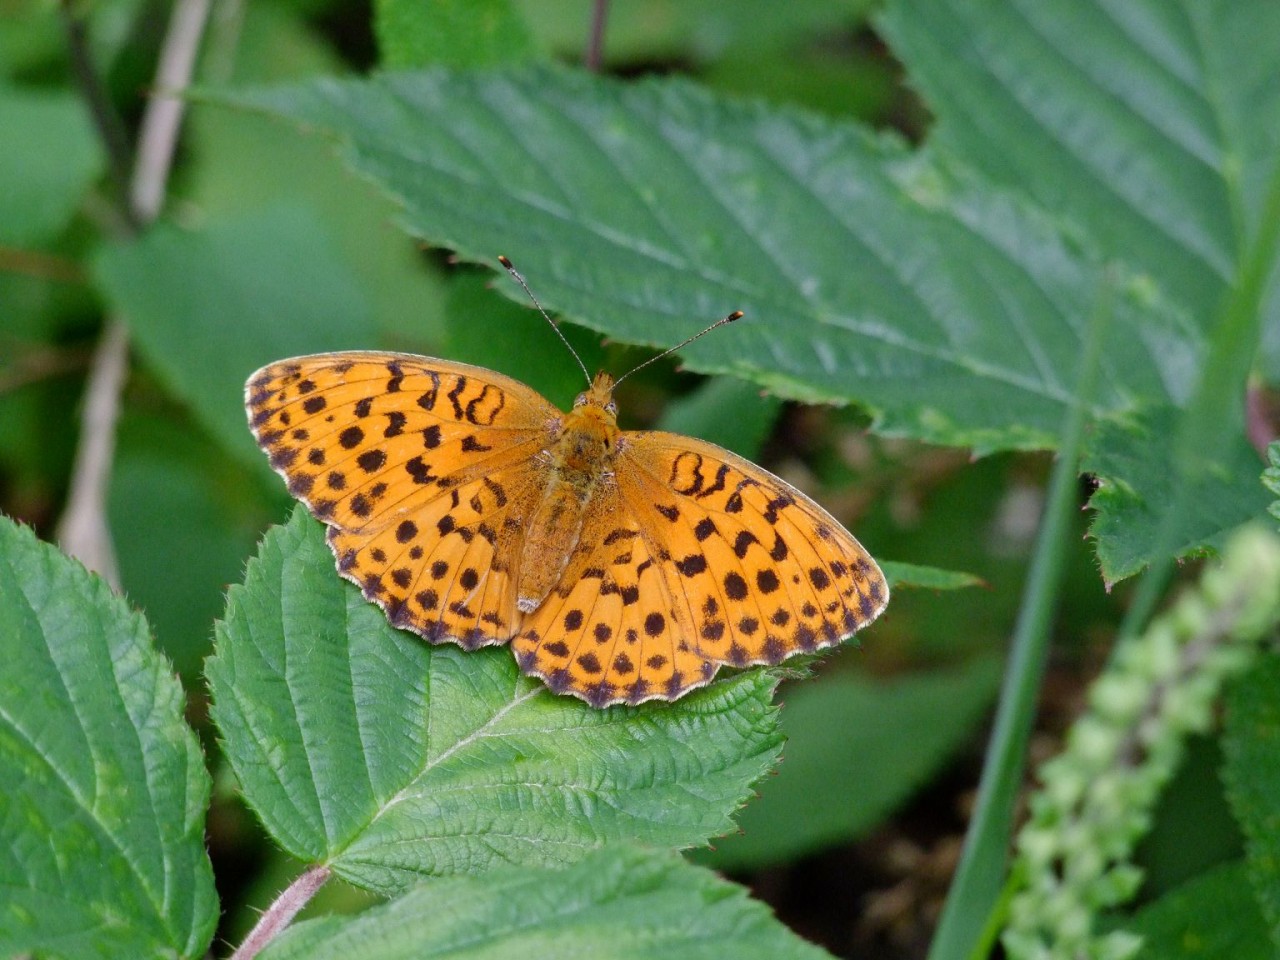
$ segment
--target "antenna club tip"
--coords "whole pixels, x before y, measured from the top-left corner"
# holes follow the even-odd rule
[[[740,310],[735,310],[726,317],[726,322],[733,322],[745,316],[744,312]]]
[[[498,255],[497,259],[501,265],[508,270],[512,270],[513,266],[510,260],[504,255]]]

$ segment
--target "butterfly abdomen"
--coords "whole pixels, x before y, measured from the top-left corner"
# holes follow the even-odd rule
[[[547,452],[551,469],[545,492],[532,519],[525,539],[520,566],[522,574],[518,592],[517,608],[526,613],[534,611],[558,583],[580,539],[587,506],[603,477],[612,473],[617,444],[618,432],[612,416],[594,403],[579,407],[565,416],[562,429]]]

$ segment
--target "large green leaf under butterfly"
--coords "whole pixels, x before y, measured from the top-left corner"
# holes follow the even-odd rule
[[[302,861],[325,864],[350,881],[390,895],[428,877],[481,872],[502,863],[551,864],[573,861],[606,843],[627,840],[668,847],[695,846],[732,829],[731,815],[774,761],[782,744],[771,699],[776,679],[765,671],[746,672],[690,695],[676,704],[598,711],[550,693],[540,682],[520,675],[508,649],[464,651],[450,645],[435,648],[389,624],[383,613],[335,573],[322,526],[299,508],[288,525],[269,532],[242,585],[233,587],[207,671],[223,747],[249,802],[279,845]]]
[[[410,231],[479,261],[507,251],[550,305],[619,339],[667,345],[732,307],[748,313],[731,335],[707,337],[683,353],[691,369],[738,373],[797,399],[857,402],[874,412],[878,432],[985,449],[1052,447],[1065,411],[1074,400],[1083,331],[1093,311],[1108,313],[1100,386],[1088,402],[1094,417],[1127,423],[1141,408],[1177,409],[1192,395],[1203,352],[1202,332],[1149,281],[1103,263],[1053,216],[1013,189],[995,187],[932,155],[913,153],[897,140],[794,111],[722,100],[684,81],[653,81],[624,85],[562,70],[520,69],[482,73],[426,71],[241,94],[236,101],[290,117],[337,136],[351,165],[398,200]],[[1148,456],[1124,464],[1110,480],[1120,499],[1102,503],[1104,511],[1143,502],[1167,463],[1147,447]],[[1224,479],[1212,494],[1233,523],[1258,511],[1256,499]],[[1180,543],[1191,548],[1220,534],[1220,518],[1187,517]],[[1129,544],[1107,575],[1127,576],[1149,558]]]

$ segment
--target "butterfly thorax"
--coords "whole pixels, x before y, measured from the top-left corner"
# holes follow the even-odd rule
[[[579,395],[572,410],[564,415],[544,455],[548,470],[543,496],[528,528],[521,557],[521,575],[517,605],[525,613],[536,609],[559,581],[579,541],[587,507],[602,482],[611,482],[620,432],[616,425],[616,408],[612,399],[613,378],[602,371],[596,377],[589,390]]]

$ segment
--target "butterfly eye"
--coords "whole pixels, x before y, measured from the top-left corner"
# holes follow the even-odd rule
[[[585,392],[579,394],[576,398],[574,402],[574,408],[581,406],[585,404],[587,400],[587,395]]]
[[[613,401],[609,401],[605,407],[606,411],[611,415],[616,416],[618,411],[616,403]]]

